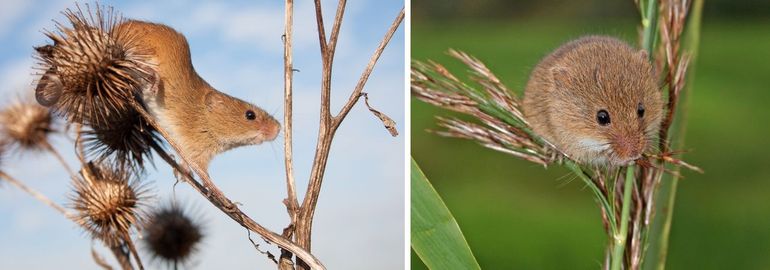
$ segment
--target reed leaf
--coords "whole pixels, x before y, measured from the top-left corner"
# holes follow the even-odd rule
[[[412,158],[411,163],[411,244],[412,248],[429,269],[481,269],[463,235],[459,226],[439,195],[430,183],[416,162]]]

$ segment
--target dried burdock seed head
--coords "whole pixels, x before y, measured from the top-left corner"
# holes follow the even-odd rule
[[[24,150],[41,150],[49,147],[48,137],[54,130],[52,127],[54,121],[49,109],[22,98],[18,98],[12,103],[0,111],[0,124],[4,141],[11,143]]]
[[[136,182],[128,172],[114,169],[107,166],[103,163],[96,164],[89,162],[81,171],[81,176],[74,178],[73,183],[75,194],[71,197],[72,207],[76,212],[76,218],[78,222],[93,238],[102,240],[109,245],[118,245],[127,238],[131,227],[141,222],[144,218],[143,206],[148,198],[145,189]]]
[[[105,127],[92,127],[83,131],[83,142],[88,156],[97,160],[102,160],[115,165],[118,169],[136,172],[140,172],[144,170],[145,161],[151,161],[153,146],[160,146],[161,141],[157,132],[140,116],[138,112],[132,110],[125,113],[118,117],[119,121]]]
[[[148,50],[138,47],[136,34],[118,30],[117,26],[124,20],[111,9],[97,5],[93,13],[87,4],[85,12],[78,6],[73,10],[68,9],[63,12],[70,24],[69,28],[57,22],[57,32],[46,31],[46,35],[53,40],[53,45],[47,45],[36,48],[39,65],[42,75],[34,94],[41,105],[51,106],[70,121],[100,127],[115,124],[114,118],[120,116],[131,109],[131,103],[134,99],[148,83],[152,72]]]
[[[144,229],[144,241],[147,249],[153,257],[172,265],[186,262],[197,251],[197,247],[203,238],[203,234],[201,229],[201,225],[182,208],[174,203],[170,203],[169,205],[158,208],[154,213],[150,214]]]

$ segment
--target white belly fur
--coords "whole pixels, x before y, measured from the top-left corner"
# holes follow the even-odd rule
[[[167,118],[165,112],[165,108],[162,107],[157,100],[157,95],[153,93],[149,90],[145,90],[143,93],[142,98],[145,104],[149,114],[153,116],[155,121],[169,133],[169,135],[176,139],[176,138],[180,138],[175,134],[179,134],[178,133],[169,122]]]

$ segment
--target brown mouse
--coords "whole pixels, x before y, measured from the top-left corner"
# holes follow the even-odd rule
[[[117,26],[117,31],[127,31],[135,35],[138,46],[153,52],[150,59],[156,72],[154,86],[143,91],[142,98],[149,112],[191,156],[193,162],[206,172],[210,161],[216,155],[236,147],[258,144],[275,139],[280,129],[280,125],[274,118],[259,107],[223,93],[213,88],[197,74],[191,62],[189,46],[185,37],[170,27],[160,24],[131,20]]]
[[[616,38],[603,36],[587,36],[564,44],[542,60],[533,70],[525,90],[523,105],[525,117],[536,133],[565,155],[581,163],[600,165],[626,165],[639,158],[649,148],[655,146],[652,142],[659,128],[662,116],[663,106],[655,72],[645,51],[636,49]]]

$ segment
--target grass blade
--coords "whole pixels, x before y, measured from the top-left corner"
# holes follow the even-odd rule
[[[411,245],[414,250],[429,269],[480,269],[479,265],[475,259],[455,219],[438,194],[432,186],[415,161],[412,158],[411,165]]]
[[[664,174],[662,181],[655,199],[657,218],[654,218],[650,229],[651,239],[644,264],[644,270],[664,270],[666,266],[666,260],[668,253],[669,240],[678,183],[679,179],[671,174]],[[690,62],[687,77],[687,82],[679,101],[681,105],[676,113],[677,116],[671,129],[672,133],[669,139],[672,143],[672,149],[682,148],[684,146],[687,100],[693,89],[695,74],[696,61],[698,52],[703,6],[703,0],[695,0],[692,4],[690,15],[685,34],[685,50],[690,56]],[[669,168],[676,174],[679,170],[679,166]]]

